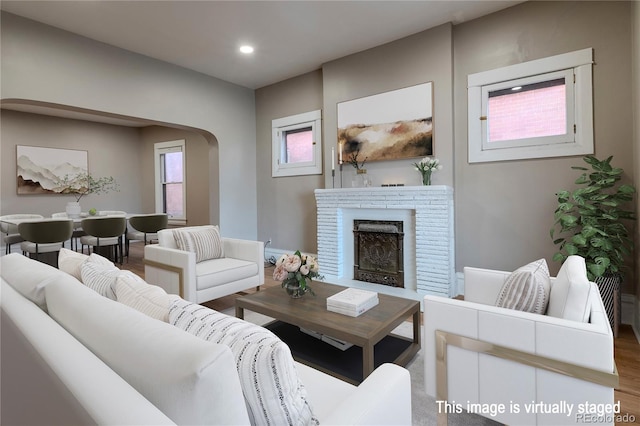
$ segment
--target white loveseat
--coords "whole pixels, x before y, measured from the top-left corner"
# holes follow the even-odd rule
[[[68,274],[18,254],[11,254],[0,258],[2,295],[1,304],[2,424],[59,425],[82,424],[118,425],[209,424],[250,424],[233,357],[229,347],[204,341],[173,326],[99,294]],[[308,397],[321,424],[411,424],[410,379],[406,369],[390,364],[381,365],[358,388],[296,362],[295,367],[308,393]]]
[[[619,382],[614,360],[612,331],[596,284],[588,282],[583,259],[573,255],[559,273],[557,278],[551,278],[551,293],[549,307],[553,301],[555,310],[559,308],[558,303],[567,305],[574,294],[568,291],[566,300],[551,300],[554,296],[553,287],[561,275],[564,282],[578,279],[588,283],[584,307],[588,322],[583,322],[504,308],[494,306],[502,287],[510,272],[464,267],[465,301],[426,295],[424,302],[425,384],[427,394],[454,405],[441,406],[442,412],[468,408],[468,403],[475,404],[474,409],[480,414],[505,424],[549,425],[594,423],[614,424],[614,388]],[[596,412],[607,409],[608,413],[603,414]],[[555,297],[564,297],[558,293]]]
[[[194,303],[202,303],[251,288],[255,288],[264,284],[264,242],[227,238],[221,238],[223,249],[223,257],[197,262],[195,252],[179,250],[172,229],[158,231],[158,244],[145,246],[145,277],[148,282],[163,288],[169,293],[178,294],[184,299]],[[204,226],[184,227],[178,229],[185,232],[205,230],[214,226]]]

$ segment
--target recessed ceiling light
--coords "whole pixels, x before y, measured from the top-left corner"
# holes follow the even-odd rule
[[[252,46],[246,45],[242,45],[244,46],[241,46],[239,50],[240,50],[241,53],[248,54],[253,53],[254,49]]]
[[[522,86],[517,86],[510,89],[513,91],[517,91],[522,89]]]

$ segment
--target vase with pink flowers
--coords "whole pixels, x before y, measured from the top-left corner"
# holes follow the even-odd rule
[[[315,295],[310,285],[313,279],[324,279],[319,273],[319,266],[316,258],[312,256],[303,254],[299,250],[292,254],[284,254],[277,260],[275,269],[273,273],[273,278],[277,281],[282,281],[282,286],[290,297],[295,298],[299,298],[308,292]]]

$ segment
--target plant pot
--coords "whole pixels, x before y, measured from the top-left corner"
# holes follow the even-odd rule
[[[69,218],[79,218],[81,215],[81,207],[79,203],[77,202],[68,202],[66,206],[66,213]]]
[[[621,295],[620,291],[622,279],[621,275],[610,274],[594,278],[595,282],[598,286],[602,299],[611,327],[614,337],[618,337],[618,331],[621,320]]]

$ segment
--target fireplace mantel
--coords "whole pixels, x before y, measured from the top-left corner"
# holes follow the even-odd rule
[[[449,297],[456,296],[453,188],[442,185],[425,186],[349,188],[315,190],[317,206],[317,225],[318,259],[322,273],[328,282],[359,287],[421,300],[425,294],[439,295]],[[352,227],[352,221],[359,218],[388,220],[400,218],[405,221],[405,289],[400,292],[387,286],[362,282],[353,280],[353,262]]]

